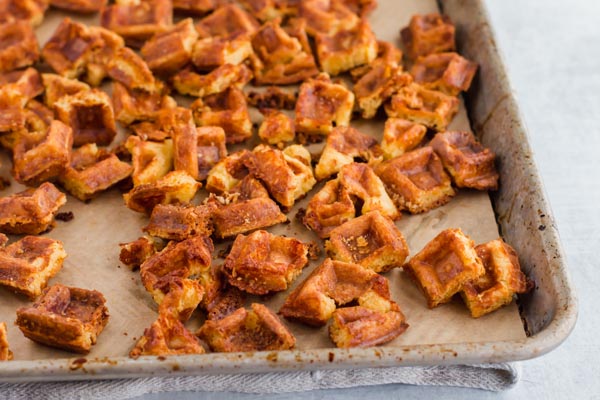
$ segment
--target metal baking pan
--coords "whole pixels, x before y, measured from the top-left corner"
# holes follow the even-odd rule
[[[485,146],[492,148],[497,154],[502,183],[499,191],[491,196],[499,229],[503,237],[517,249],[525,273],[537,284],[532,292],[519,298],[519,306],[527,337],[517,340],[462,343],[409,345],[348,350],[331,348],[291,351],[193,355],[189,356],[144,357],[134,360],[124,357],[84,358],[67,358],[8,362],[0,364],[0,381],[66,380],[134,377],[156,375],[183,375],[208,373],[251,372],[303,369],[325,369],[503,362],[534,358],[550,351],[564,341],[575,325],[577,314],[577,303],[559,238],[537,169],[534,163],[526,132],[499,53],[485,8],[480,0],[441,0],[439,8],[452,19],[457,28],[457,41],[460,53],[479,64],[480,70],[471,89],[464,98],[473,129]]]

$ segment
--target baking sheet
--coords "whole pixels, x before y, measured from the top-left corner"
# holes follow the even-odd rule
[[[156,319],[156,306],[141,284],[138,273],[120,265],[118,258],[118,243],[134,240],[142,234],[140,228],[147,223],[147,217],[125,208],[120,192],[113,189],[86,204],[69,196],[67,204],[59,211],[72,211],[75,217],[71,222],[58,222],[56,228],[45,235],[63,241],[68,255],[62,270],[49,282],[99,290],[105,295],[111,316],[108,324],[87,358],[125,357],[142,333]],[[525,334],[515,303],[480,319],[472,319],[460,299],[433,310],[426,309],[424,297],[402,271],[396,269],[384,275],[390,279],[393,299],[398,302],[406,316],[410,327],[403,335],[385,346],[390,347],[425,344],[478,343],[525,339]],[[488,194],[461,189],[458,196],[445,206],[421,215],[411,216],[404,214],[398,225],[407,239],[411,256],[417,252],[441,230],[452,227],[459,227],[479,244],[499,237],[494,214]],[[16,308],[29,304],[28,300],[4,289],[0,289],[0,320],[8,323],[8,337],[16,360],[33,360],[70,358],[73,354],[35,344],[24,337],[13,324]],[[409,22],[410,15],[438,10],[435,1],[380,1],[379,7],[369,19],[378,38],[398,43],[398,30]],[[297,349],[302,350],[334,347],[328,337],[326,328],[315,329],[296,323],[285,321],[297,338]],[[306,199],[296,205],[288,215],[292,223],[268,229],[273,233],[293,235],[305,240],[319,240],[294,219],[297,209],[306,205]],[[40,43],[44,43],[64,14],[51,10],[39,31]],[[353,121],[352,125],[381,139],[383,121]],[[276,312],[291,290],[261,300]],[[469,129],[464,105],[449,129]],[[312,261],[292,286],[299,284],[321,261]],[[194,329],[200,325],[202,316],[198,311],[190,320],[188,327]],[[10,161],[2,155],[2,176],[8,176]],[[21,191],[23,187],[14,183],[0,195]],[[97,17],[75,18],[96,25]],[[217,258],[218,248],[213,262],[220,263],[222,259]],[[308,195],[308,199],[319,189],[319,185]],[[248,302],[258,299],[251,297]]]

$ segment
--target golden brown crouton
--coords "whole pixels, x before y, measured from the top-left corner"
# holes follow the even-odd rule
[[[27,338],[39,343],[49,346],[79,353],[87,354],[96,342],[98,337],[107,323],[109,318],[108,311],[105,305],[106,300],[100,292],[55,284],[46,290],[40,299],[31,306],[18,309],[16,324]]]
[[[196,334],[202,339],[206,341],[213,351],[222,352],[256,351],[277,350],[289,350],[295,346],[295,338],[275,314],[262,304],[252,303],[250,312],[242,307],[228,316],[216,321],[212,320],[207,321]]]
[[[55,222],[54,217],[58,211],[66,202],[66,196],[55,187],[52,183],[46,182],[36,189],[29,189],[15,194],[0,198],[0,231],[5,233],[14,234],[23,234],[36,235],[45,231],[54,226]]]

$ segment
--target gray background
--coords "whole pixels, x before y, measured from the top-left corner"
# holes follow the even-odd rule
[[[199,398],[214,399],[310,399],[323,397],[348,400],[375,397],[412,399],[426,397],[481,399],[526,398],[530,400],[574,398],[579,399],[600,399],[600,347],[596,336],[600,328],[600,315],[594,306],[600,301],[600,274],[597,270],[600,266],[596,252],[600,250],[600,131],[600,3],[592,0],[563,1],[555,0],[486,0],[500,47],[503,52],[513,87],[526,122],[537,162],[555,215],[579,298],[579,319],[575,330],[563,345],[546,356],[522,363],[523,375],[521,382],[513,389],[499,394],[467,389],[392,385],[335,390],[324,390],[271,396],[224,393],[175,393],[142,396],[143,400],[172,398],[185,399]]]

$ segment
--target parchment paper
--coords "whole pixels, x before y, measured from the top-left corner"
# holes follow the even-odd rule
[[[98,290],[105,295],[111,318],[88,357],[97,358],[126,356],[146,328],[155,320],[157,308],[150,296],[141,285],[138,272],[133,272],[118,262],[119,243],[131,241],[142,235],[141,228],[147,224],[147,217],[126,208],[120,192],[113,188],[86,204],[70,196],[67,203],[60,211],[72,211],[75,217],[71,222],[57,222],[57,226],[45,236],[63,241],[68,255],[63,268],[50,282]],[[406,332],[385,346],[480,342],[522,339],[525,335],[515,302],[481,319],[473,319],[460,299],[432,310],[428,309],[423,295],[401,270],[396,269],[384,275],[389,279],[393,297],[405,314],[410,326]],[[497,238],[498,232],[488,193],[462,190],[449,204],[424,214],[411,216],[406,214],[396,223],[407,239],[411,255],[416,254],[423,246],[443,229],[459,227],[479,244]],[[14,324],[16,309],[31,303],[25,298],[0,287],[0,321],[7,321],[9,342],[16,360],[72,358],[74,354],[36,344],[25,338]],[[412,14],[438,11],[435,0],[415,0],[411,1],[379,0],[379,6],[369,19],[378,38],[399,44],[399,29],[407,24]],[[333,347],[325,328],[317,329],[284,320],[297,338],[297,349]],[[322,244],[319,238],[295,220],[296,213],[323,184],[319,184],[288,214],[291,224],[275,226],[269,230],[277,234],[293,235],[303,240],[314,240]],[[261,301],[276,312],[289,293],[323,260],[318,261],[312,261],[288,291],[264,298],[249,297],[248,302]],[[65,14],[52,9],[37,33],[42,46]],[[351,122],[357,128],[381,139],[384,120],[360,121]],[[465,109],[463,105],[449,129],[470,129]],[[8,177],[11,163],[7,154],[1,154],[1,176]],[[200,326],[203,316],[201,312],[196,312],[187,324],[191,330]],[[25,189],[12,180],[12,185],[0,193],[3,196]],[[83,18],[71,14],[74,19],[91,24],[98,24],[97,16]],[[224,261],[217,257],[219,250],[230,243],[224,243],[217,246],[212,262],[219,264]],[[310,152],[318,152],[321,145],[313,145]],[[252,112],[253,120],[260,121],[259,113]],[[205,193],[203,188],[196,203]],[[188,100],[179,104],[189,104]]]

